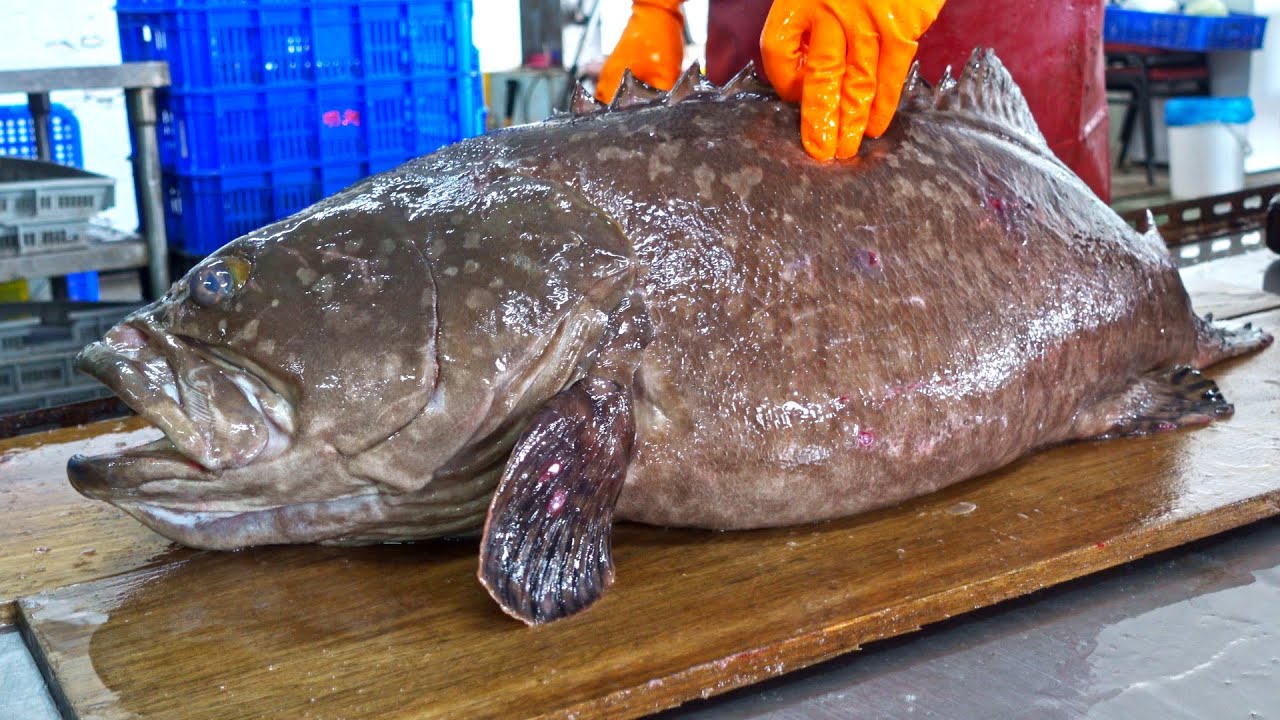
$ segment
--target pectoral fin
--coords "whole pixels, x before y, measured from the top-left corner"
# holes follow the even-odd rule
[[[612,582],[611,535],[613,514],[630,459],[635,434],[630,390],[606,379],[588,377],[556,395],[537,412],[515,447],[491,503],[480,550],[479,580],[507,613],[529,624],[540,624],[572,615],[595,602]]]
[[[1148,434],[1190,426],[1205,425],[1218,418],[1230,415],[1234,409],[1221,394],[1215,382],[1189,366],[1152,371],[1136,380],[1124,393],[1106,400],[1077,418],[1078,437],[1105,438]]]

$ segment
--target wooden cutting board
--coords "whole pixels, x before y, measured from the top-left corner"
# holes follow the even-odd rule
[[[347,550],[304,547],[208,554],[177,550],[109,507],[78,498],[64,481],[64,458],[90,444],[135,442],[136,426],[104,425],[0,444],[0,511],[0,599],[21,596],[19,622],[38,651],[64,706],[82,718],[363,717],[632,717],[774,676],[937,621],[1279,513],[1280,507],[1280,349],[1212,370],[1237,411],[1233,419],[1207,428],[1140,439],[1075,444],[1042,452],[998,472],[884,511],[816,526],[772,531],[716,533],[622,526],[614,536],[618,581],[600,604],[577,618],[530,630],[501,615],[475,580],[476,543],[458,541]],[[1275,296],[1255,291],[1272,257],[1258,252],[1245,267],[1231,266],[1229,277],[1206,274],[1219,317],[1280,306]],[[1280,311],[1251,317],[1268,328],[1280,328]]]

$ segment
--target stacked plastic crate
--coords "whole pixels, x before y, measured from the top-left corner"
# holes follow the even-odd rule
[[[203,256],[240,235],[295,212],[363,178],[484,130],[485,111],[477,59],[471,39],[471,0],[120,0],[117,10],[123,56],[126,61],[164,60],[170,64],[173,87],[159,94],[159,133],[169,239],[175,250],[189,256]]]
[[[112,396],[111,391],[90,376],[74,371],[74,360],[81,348],[100,339],[113,326],[137,307],[129,304],[71,303],[42,303],[44,304],[0,306],[0,416]]]
[[[23,177],[20,164],[0,170],[0,182],[31,181],[26,190],[11,198],[19,204],[41,189],[56,190],[58,185],[66,186],[69,179],[84,178],[86,187],[92,188],[91,197],[102,200],[101,206],[85,205],[62,205],[73,209],[69,216],[54,217],[62,226],[44,227],[40,235],[33,235],[28,243],[18,244],[17,227],[4,222],[28,223],[39,214],[35,204],[30,205],[28,213],[8,212],[8,206],[0,207],[0,254],[64,249],[69,238],[74,246],[87,239],[86,228],[81,222],[112,203],[114,182],[107,178],[72,172],[62,173],[55,168],[34,168]],[[33,120],[26,104],[0,107],[0,156],[35,160],[38,156]],[[52,161],[58,165],[83,168],[83,155],[79,122],[71,110],[61,104],[53,104],[49,119],[49,132]],[[70,300],[96,301],[100,295],[97,272],[87,271],[65,276]],[[26,280],[19,280],[0,284],[0,303],[27,300]],[[41,197],[40,203],[53,203],[53,197]],[[41,180],[54,182],[41,187]],[[68,226],[68,218],[77,224]],[[6,189],[0,186],[0,196]],[[40,242],[47,237],[51,242]]]

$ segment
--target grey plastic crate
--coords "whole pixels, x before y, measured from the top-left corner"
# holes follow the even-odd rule
[[[0,321],[0,358],[14,356],[24,353],[31,344],[41,324],[39,317],[19,317]]]
[[[75,371],[74,362],[77,352],[60,353],[37,356],[0,364],[0,396],[68,387],[78,384],[91,384],[94,380]],[[79,382],[79,378],[84,378],[87,382]]]
[[[86,345],[100,339],[113,326],[138,307],[131,304],[111,304],[100,306],[89,303],[60,304],[56,303],[0,305],[0,364],[49,354],[77,352]]]
[[[70,250],[88,247],[90,239],[89,223],[82,221],[70,222],[42,222],[17,225],[0,225],[0,256],[22,255]]]
[[[40,161],[9,157],[0,157],[0,225],[24,225],[31,222],[49,223],[54,221],[65,222],[85,221],[114,204],[114,179],[77,168]]]

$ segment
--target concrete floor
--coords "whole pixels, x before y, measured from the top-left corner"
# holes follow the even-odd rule
[[[49,694],[42,678],[20,635],[12,628],[0,628],[0,718],[16,720],[59,720],[60,716]]]

